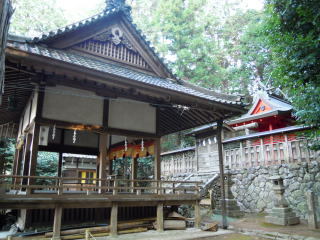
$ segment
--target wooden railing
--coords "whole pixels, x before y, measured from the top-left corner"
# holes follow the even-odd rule
[[[0,192],[0,197],[6,194],[35,194],[39,193],[44,194],[53,194],[60,195],[70,193],[76,193],[89,195],[92,194],[110,194],[114,195],[121,194],[135,194],[139,195],[144,194],[199,194],[201,182],[191,181],[169,181],[147,180],[133,180],[110,178],[104,179],[94,178],[86,179],[88,178],[56,177],[30,176],[0,175],[0,190],[2,190],[2,195]],[[94,184],[81,184],[82,180],[93,182]],[[73,181],[75,183],[69,183]]]
[[[239,142],[235,142],[231,144],[224,144],[224,164],[229,166],[232,169],[246,168],[250,167],[259,166],[265,166],[281,164],[308,162],[316,160],[320,161],[320,151],[316,152],[311,150],[307,148],[308,144],[307,140],[303,138],[297,138],[293,140],[288,140],[288,136],[284,134],[284,141],[272,142],[268,144],[265,143],[263,138],[257,138],[249,140],[243,140]]]

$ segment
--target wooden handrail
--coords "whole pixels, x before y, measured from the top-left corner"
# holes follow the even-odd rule
[[[201,184],[204,182],[200,181],[169,181],[163,180],[165,181],[159,180],[152,180],[140,179],[142,180],[136,179],[132,180],[128,179],[111,179],[105,178],[107,179],[95,178],[85,178],[65,177],[60,177],[40,176],[28,176],[10,175],[0,175],[0,179],[3,178],[30,179],[38,179],[57,180],[79,180],[102,181],[114,181],[133,182],[147,182],[154,183],[158,182],[165,183],[173,183],[177,184],[181,183],[192,184]]]
[[[119,192],[126,193],[135,193],[140,195],[142,190],[143,191],[148,194],[168,194],[177,192],[181,194],[181,190],[184,193],[190,192],[198,194],[200,189],[199,184],[202,182],[190,181],[172,181],[150,180],[142,180],[134,179],[136,180],[120,179],[102,179],[96,178],[92,179],[88,178],[56,177],[32,176],[3,175],[2,175],[0,175],[0,179],[5,179],[5,181],[0,182],[0,187],[13,190],[26,191],[28,194],[32,194],[34,190],[45,191],[58,191],[56,192],[50,192],[58,195],[62,195],[65,193],[78,191],[82,193],[91,194],[92,192],[96,192],[100,194],[104,191],[110,194],[111,192],[116,196]],[[34,179],[51,180],[55,181],[50,185],[50,183],[28,185],[23,183],[18,185],[14,179]],[[91,181],[88,183],[83,183],[79,182],[75,183],[67,183],[66,180],[82,180]],[[136,184],[126,184],[131,182],[142,183],[150,183],[149,186],[139,186]],[[176,183],[194,184],[195,186],[183,186],[176,187]],[[92,183],[92,181],[102,181],[107,185],[99,186],[95,183]],[[123,181],[125,185],[118,185]],[[166,187],[165,183],[170,183]],[[169,192],[165,193],[167,189]]]

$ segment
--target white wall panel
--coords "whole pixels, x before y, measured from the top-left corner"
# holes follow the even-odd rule
[[[103,98],[98,98],[95,94],[91,92],[63,86],[57,86],[55,87],[47,87],[44,98],[44,103],[43,107],[42,116],[45,118],[83,124],[90,125],[102,125],[103,113]]]
[[[109,127],[112,128],[143,132],[150,133],[156,133],[156,108],[151,106],[147,103],[122,99],[115,100],[109,100]]]

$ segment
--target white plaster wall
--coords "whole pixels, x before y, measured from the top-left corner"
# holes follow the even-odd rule
[[[42,114],[43,117],[48,119],[65,121],[69,122],[85,124],[90,125],[102,125],[103,113],[103,98],[98,98],[95,94],[91,92],[63,86],[57,86],[55,87],[47,87],[45,92],[43,109]]]
[[[156,108],[149,105],[151,104],[136,101],[121,99],[116,100],[109,100],[109,127],[114,128],[128,130],[144,132],[149,133],[156,133]]]

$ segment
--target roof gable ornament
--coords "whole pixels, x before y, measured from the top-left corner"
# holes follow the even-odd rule
[[[105,12],[110,11],[116,10],[117,11],[121,10],[129,16],[131,17],[131,8],[130,6],[126,4],[125,0],[105,0],[106,4]]]
[[[136,52],[136,51],[132,45],[127,39],[124,35],[123,31],[118,27],[113,27],[91,39],[101,42],[105,42],[110,41],[114,44],[117,45],[122,44],[132,51]]]

